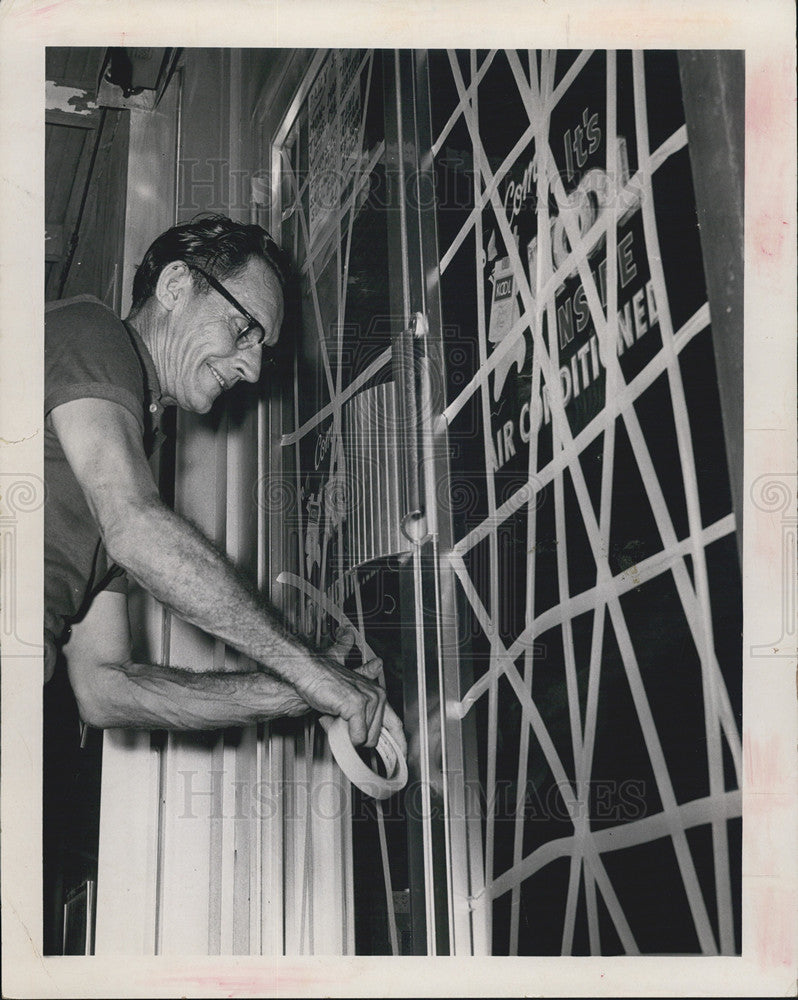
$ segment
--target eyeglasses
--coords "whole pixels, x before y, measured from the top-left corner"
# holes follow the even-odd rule
[[[262,326],[236,299],[219,281],[199,266],[186,261],[186,265],[191,269],[201,274],[211,287],[237,309],[247,321],[247,326],[237,333],[235,340],[236,348],[242,351],[262,344],[265,337],[265,332]]]

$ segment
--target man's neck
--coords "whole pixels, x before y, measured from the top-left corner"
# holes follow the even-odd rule
[[[166,321],[158,315],[158,311],[146,303],[141,309],[130,311],[124,322],[136,332],[144,344],[152,359],[160,384],[164,388],[166,334]]]

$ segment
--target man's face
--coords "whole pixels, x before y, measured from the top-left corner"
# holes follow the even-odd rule
[[[183,302],[173,313],[162,357],[156,359],[164,400],[196,413],[206,413],[219,395],[241,380],[256,382],[260,374],[262,350],[261,345],[240,349],[236,345],[236,337],[247,325],[247,320],[235,306],[212,288],[200,293],[189,284]],[[239,277],[223,279],[221,283],[231,294],[263,327],[265,334],[263,347],[273,346],[277,341],[283,314],[283,299],[278,280],[269,267],[259,260],[251,259]]]

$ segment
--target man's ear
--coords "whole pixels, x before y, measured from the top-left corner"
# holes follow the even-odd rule
[[[155,291],[156,300],[167,310],[171,312],[177,304],[182,294],[192,286],[192,277],[189,268],[185,262],[178,260],[166,264],[162,269],[159,275]]]

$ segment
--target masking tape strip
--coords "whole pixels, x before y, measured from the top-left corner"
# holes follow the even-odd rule
[[[339,766],[350,782],[370,797],[381,800],[386,799],[406,785],[408,775],[406,762],[394,739],[384,726],[381,731],[376,749],[384,764],[387,777],[384,778],[375,772],[361,759],[350,738],[347,722],[342,717],[321,716],[319,721],[327,734],[331,750]]]

